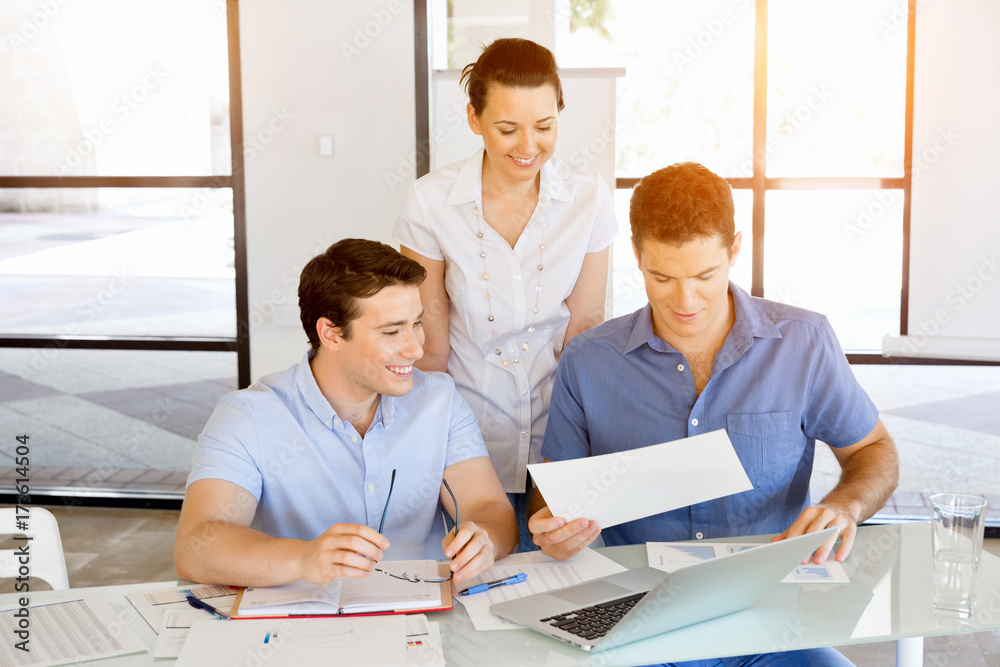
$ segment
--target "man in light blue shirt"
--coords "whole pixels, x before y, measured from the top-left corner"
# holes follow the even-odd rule
[[[300,313],[311,347],[301,363],[222,399],[200,437],[175,540],[175,558],[179,576],[200,582],[250,586],[278,585],[301,579],[323,584],[338,576],[369,577],[378,559],[450,559],[455,581],[463,581],[483,572],[518,543],[514,513],[487,455],[476,419],[446,374],[416,371],[412,363],[422,356],[421,305],[418,286],[426,274],[422,267],[385,244],[357,239],[339,241],[304,267],[299,286]],[[440,511],[442,506],[455,519],[456,507],[441,485],[444,478],[454,492],[461,524],[446,533]]]
[[[732,194],[727,182],[700,165],[687,162],[654,172],[635,186],[630,208],[633,246],[650,303],[635,313],[606,322],[574,338],[561,353],[542,450],[545,460],[563,460],[642,447],[725,428],[753,485],[752,490],[605,529],[583,518],[568,522],[552,515],[539,494],[534,499],[529,526],[535,543],[556,559],[570,558],[602,534],[607,545],[776,533],[780,539],[836,526],[842,539],[835,558],[842,561],[850,552],[858,523],[875,513],[890,496],[898,480],[897,451],[879,419],[876,408],[855,379],[826,318],[818,313],[752,297],[728,280],[740,250],[741,235],[735,231]],[[811,506],[808,489],[817,438],[830,445],[843,470],[840,482],[822,501]],[[831,649],[784,654],[785,664],[844,664],[844,658]],[[764,656],[744,656],[705,664],[746,665],[759,663]],[[834,537],[815,552],[814,562],[823,563],[836,543]],[[767,665],[781,660],[769,655]]]

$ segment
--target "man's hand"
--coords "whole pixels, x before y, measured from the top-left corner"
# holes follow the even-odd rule
[[[849,553],[853,545],[857,528],[857,521],[845,511],[827,504],[820,503],[805,509],[791,526],[781,534],[773,538],[772,542],[809,533],[818,532],[830,527],[837,527],[840,531],[839,535],[835,535],[821,545],[814,553],[811,562],[818,564],[825,563],[839,536],[841,543],[835,557],[838,562],[843,561]],[[806,559],[805,564],[811,561]]]
[[[386,538],[373,529],[365,525],[344,523],[334,525],[314,540],[303,542],[299,566],[302,572],[302,577],[315,584],[322,585],[339,576],[360,578],[370,576],[374,569],[375,563],[383,558],[383,549],[387,549],[390,544]]]
[[[474,522],[469,521],[461,524],[455,532],[450,531],[443,539],[441,544],[446,556],[451,560],[450,568],[454,574],[454,580],[458,582],[470,579],[487,570],[493,566],[495,558],[495,547],[486,529],[479,526]]]
[[[580,518],[567,523],[565,519],[553,516],[549,508],[545,506],[533,514],[529,519],[528,526],[533,538],[533,542],[540,547],[543,553],[557,560],[565,560],[575,555],[591,544],[599,535],[600,529],[596,521],[590,521]]]
[[[830,448],[843,469],[839,482],[821,502],[805,509],[791,526],[774,539],[777,540],[822,530],[828,527],[840,528],[841,545],[836,554],[836,561],[843,561],[848,555],[853,545],[858,524],[873,515],[890,497],[898,482],[898,457],[893,442],[879,419],[874,428],[864,439],[850,446]],[[837,539],[832,537],[815,552],[812,561],[818,564],[825,562]]]

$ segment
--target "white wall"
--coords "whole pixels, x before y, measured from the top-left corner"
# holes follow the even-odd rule
[[[276,326],[271,323],[274,305],[280,315],[296,317],[298,275],[306,262],[341,237],[366,237],[389,242],[392,225],[411,179],[415,132],[412,3],[401,0],[331,1],[327,0],[242,0],[240,14],[250,327],[251,373],[253,380],[299,361],[308,344],[301,326]],[[334,157],[318,156],[318,135],[334,134]]]
[[[948,0],[948,2],[918,2],[915,61],[913,172],[911,227],[910,304],[907,338],[895,341],[892,347],[906,356],[919,356],[1000,359],[1000,210],[997,205],[996,177],[1000,170],[1000,134],[996,130],[997,109],[1000,105],[1000,46],[995,33],[1000,21],[1000,4],[993,0]]]

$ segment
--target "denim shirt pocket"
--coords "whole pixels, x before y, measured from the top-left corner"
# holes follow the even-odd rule
[[[740,413],[727,415],[727,432],[738,456],[755,488],[759,490],[787,477],[781,467],[789,445],[792,420],[792,413],[788,411],[763,413]]]

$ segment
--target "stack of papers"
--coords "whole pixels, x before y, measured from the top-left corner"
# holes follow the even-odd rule
[[[193,623],[176,663],[178,667],[211,664],[265,664],[269,667],[299,667],[333,663],[364,667],[436,667],[445,665],[438,623],[429,623],[424,615],[399,616],[280,619],[257,619],[228,622],[205,619]]]
[[[319,651],[335,649],[341,664],[364,665],[405,665],[409,667],[436,667],[445,665],[439,625],[421,614],[370,617],[290,618],[221,621],[205,611],[190,607],[184,596],[186,589],[221,611],[228,611],[235,596],[232,589],[222,586],[192,586],[188,588],[181,586],[126,596],[158,634],[153,658],[181,658],[181,664],[205,664],[204,660],[223,660],[222,664],[246,664],[250,656],[256,656],[270,667],[322,664],[329,661],[329,653],[323,661],[315,659]],[[140,642],[132,652],[145,649]],[[408,586],[419,585],[399,582]]]
[[[6,644],[0,662],[8,664],[5,658],[10,657],[9,664],[42,667],[100,659],[147,651],[146,646],[126,625],[119,622],[113,609],[102,598],[92,595],[86,598],[47,601],[43,604],[27,607],[30,618],[30,630],[25,652],[12,646],[19,641],[14,632],[19,626],[15,613],[20,613],[20,608],[0,610],[0,624]]]

